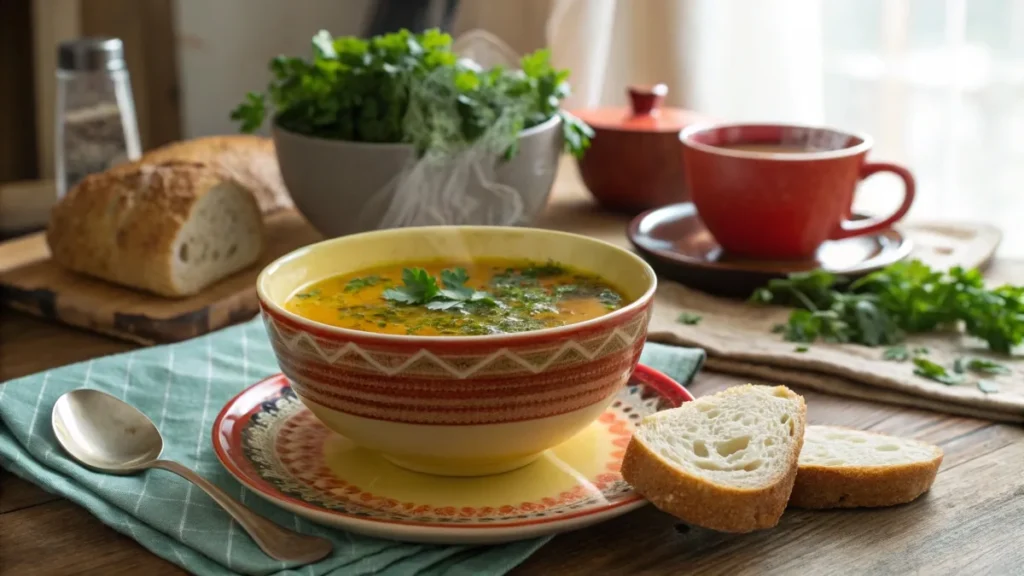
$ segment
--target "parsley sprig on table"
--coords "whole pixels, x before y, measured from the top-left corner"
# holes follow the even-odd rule
[[[915,367],[913,373],[918,376],[936,381],[951,386],[957,385],[963,383],[965,379],[964,375],[958,371],[951,373],[944,367],[937,363],[922,357],[917,357],[912,359]]]
[[[984,340],[993,352],[1008,354],[1024,341],[1024,287],[1005,285],[991,289],[986,289],[980,271],[955,267],[946,272],[933,270],[922,262],[916,260],[895,264],[851,283],[830,273],[822,271],[793,274],[785,279],[775,279],[750,297],[754,302],[771,303],[796,307],[785,324],[775,327],[789,341],[808,343],[818,340],[874,346],[899,344],[907,333],[929,332],[962,325],[967,334]],[[922,366],[915,357],[918,370],[938,372]]]
[[[417,35],[405,30],[368,39],[353,37],[334,37],[322,30],[312,38],[312,59],[278,56],[270,62],[272,78],[266,94],[251,92],[230,116],[240,123],[243,133],[258,130],[271,110],[278,125],[286,130],[314,137],[360,142],[413,143],[420,152],[474,142],[496,125],[504,132],[499,139],[507,155],[514,154],[519,131],[542,123],[556,115],[562,115],[566,149],[579,156],[586,148],[594,132],[584,123],[559,109],[560,101],[569,94],[568,71],[553,68],[548,50],[540,50],[522,58],[519,70],[492,69],[482,70],[472,62],[462,60],[451,50],[452,37],[434,29]]]
[[[961,374],[968,372],[973,372],[988,375],[1006,375],[1011,374],[1010,368],[1004,365],[989,359],[972,357],[965,357],[956,359],[953,366],[954,372]]]
[[[955,359],[951,372],[941,365],[922,358],[918,357],[913,359],[915,375],[942,383],[951,386],[962,384],[968,381],[970,373],[986,375],[1005,375],[1013,373],[1009,367],[989,359],[966,357]],[[980,379],[976,381],[977,388],[986,394],[998,393],[1000,389],[998,383],[987,379]]]

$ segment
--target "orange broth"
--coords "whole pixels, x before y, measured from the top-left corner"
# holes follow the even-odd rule
[[[377,333],[432,336],[443,335],[460,336],[514,333],[573,324],[602,316],[627,304],[621,293],[600,277],[550,262],[543,264],[507,259],[481,259],[464,263],[434,261],[382,266],[328,278],[306,286],[288,299],[284,306],[287,310],[310,320],[338,327]]]

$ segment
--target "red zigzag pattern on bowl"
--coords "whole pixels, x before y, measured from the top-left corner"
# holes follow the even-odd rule
[[[349,340],[318,335],[265,314],[264,319],[282,369],[299,395],[334,410],[371,419],[418,424],[461,425],[516,422],[568,413],[604,401],[621,388],[638,359],[645,340],[649,306],[618,322],[586,331],[580,339],[541,337],[508,341],[519,344],[472,355],[445,345],[401,346]]]

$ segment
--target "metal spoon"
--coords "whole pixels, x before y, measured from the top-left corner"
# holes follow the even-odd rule
[[[322,559],[333,551],[331,542],[320,537],[305,535],[283,528],[246,508],[213,484],[177,462],[159,459],[163,446],[163,440],[155,425],[139,410],[115,397],[97,390],[81,389],[63,394],[55,403],[52,413],[52,427],[58,441],[69,455],[83,465],[96,471],[122,475],[137,473],[149,468],[160,468],[174,473],[188,480],[203,490],[241,525],[263,551],[272,558],[286,562],[309,563]]]

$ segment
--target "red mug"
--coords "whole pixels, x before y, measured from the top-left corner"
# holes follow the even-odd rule
[[[727,254],[750,258],[780,260],[799,260],[811,258],[825,241],[877,233],[889,228],[906,215],[914,200],[915,182],[908,169],[893,164],[865,162],[872,143],[869,137],[830,129],[774,124],[732,124],[688,127],[681,132],[685,170],[693,202],[702,221]],[[892,215],[882,218],[851,220],[855,189],[860,180],[879,172],[893,172],[903,180],[905,192],[902,204]]]

